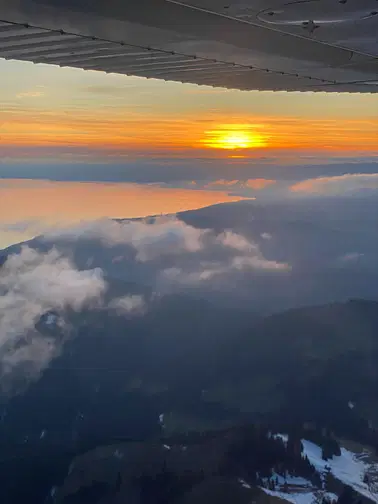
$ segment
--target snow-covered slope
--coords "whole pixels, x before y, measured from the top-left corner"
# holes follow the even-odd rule
[[[270,489],[263,488],[264,492],[268,494],[285,500],[294,504],[314,504],[317,498],[316,493],[312,491],[292,493],[283,492],[270,490]],[[327,492],[322,493],[322,497],[326,497],[331,503],[337,502],[338,496],[335,494]]]
[[[313,484],[303,478],[295,477],[288,475],[285,477],[274,473],[272,479],[275,483],[274,490],[270,489],[269,481],[264,481],[264,486],[269,488],[262,487],[263,491],[270,495],[278,497],[294,504],[311,504],[316,501],[320,494],[331,502],[336,502],[338,498],[337,495],[327,492],[324,483],[326,480],[325,476],[329,472],[337,479],[346,485],[351,487],[362,496],[366,497],[372,501],[378,503],[378,463],[371,462],[371,454],[366,450],[358,454],[341,447],[341,455],[325,461],[322,458],[322,449],[314,443],[302,438],[303,454],[307,456],[310,462],[315,468],[319,474],[323,483],[323,488],[314,488]],[[288,439],[287,434],[276,434],[273,436],[281,438],[286,443]]]
[[[325,461],[322,458],[322,451],[320,447],[310,441],[302,440],[305,455],[309,458],[309,460],[315,467],[319,473],[324,474],[327,472],[327,465],[334,476],[345,484],[350,486],[356,491],[362,495],[378,503],[378,485],[372,476],[368,476],[369,482],[365,483],[364,480],[365,475],[371,474],[378,470],[378,464],[369,463],[363,455],[358,455],[341,447],[341,455]]]

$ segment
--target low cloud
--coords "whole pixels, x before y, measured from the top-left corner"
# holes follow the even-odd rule
[[[10,255],[2,266],[0,272],[0,357],[1,389],[12,389],[13,385],[20,380],[35,379],[39,374],[60,351],[66,336],[63,324],[59,323],[58,331],[52,335],[45,336],[36,330],[36,325],[47,312],[63,312],[67,309],[79,311],[85,307],[98,306],[107,287],[101,269],[78,271],[70,260],[62,256],[55,248],[44,254],[25,246],[19,254]]]
[[[202,249],[204,245],[203,238],[209,230],[202,230],[186,224],[174,217],[162,217],[155,219],[151,224],[148,220],[119,222],[108,220],[97,221],[66,230],[47,234],[44,239],[50,240],[61,238],[77,239],[82,238],[100,240],[105,246],[130,245],[136,252],[136,261],[145,262],[164,256],[176,255],[185,252],[193,253]]]
[[[271,234],[266,232],[262,232],[264,233],[260,233],[262,234],[260,235],[262,239],[267,240],[271,240],[273,238]]]
[[[344,194],[348,192],[366,189],[378,189],[378,173],[363,174],[357,173],[351,173],[338,176],[328,177],[319,177],[302,181],[295,184],[290,187],[290,191],[297,193],[305,193],[331,195]]]
[[[247,269],[257,270],[272,271],[287,271],[291,269],[289,264],[266,259],[259,254],[251,256],[238,256],[233,259],[231,264],[233,268],[240,270]]]
[[[223,277],[227,281],[227,276],[237,271],[254,272],[287,272],[291,270],[290,264],[265,259],[257,249],[254,254],[237,256],[223,263],[217,262],[205,264],[201,263],[199,268],[189,271],[182,268],[173,267],[163,270],[162,275],[162,280],[182,285],[196,285],[203,284],[210,282],[216,278]]]
[[[257,244],[251,242],[243,236],[239,234],[235,233],[231,231],[227,231],[217,236],[217,241],[224,246],[240,251],[248,253],[252,251],[258,251],[258,247]]]
[[[211,229],[199,229],[180,220],[176,217],[170,216],[134,221],[121,221],[102,220],[61,232],[48,235],[45,239],[50,240],[60,238],[67,238],[71,240],[83,239],[96,239],[107,247],[123,245],[130,246],[135,252],[135,260],[139,263],[155,262],[155,272],[158,284],[160,279],[180,284],[192,284],[211,280],[220,276],[243,270],[266,272],[279,271],[288,271],[292,268],[285,262],[278,262],[264,256],[258,244],[241,234],[228,230],[218,233]],[[117,255],[111,260],[112,264],[130,260],[117,250]],[[271,236],[267,234],[266,239]]]
[[[191,285],[210,281],[216,277],[228,275],[236,271],[252,271],[267,272],[290,271],[291,267],[288,263],[271,260],[264,257],[257,243],[250,241],[243,235],[230,231],[226,231],[217,235],[213,234],[207,237],[207,246],[214,250],[214,246],[223,249],[231,249],[231,257],[227,257],[222,261],[216,261],[212,262],[200,261],[199,266],[189,271],[176,267],[166,268],[162,273],[163,278],[180,284],[187,284]]]
[[[119,315],[140,315],[146,312],[147,306],[146,302],[142,296],[138,295],[131,295],[113,299],[109,304],[108,308],[115,311]]]
[[[167,268],[163,270],[160,279],[163,284],[168,282],[168,284],[188,286],[195,285],[210,281],[215,277],[226,274],[229,270],[225,265],[220,265],[215,263],[214,265],[200,265],[199,269],[191,271],[187,271],[182,268],[177,267]]]
[[[96,240],[106,248],[116,247],[116,252],[109,262],[113,265],[129,268],[133,257],[138,268],[144,268],[154,275],[158,286],[179,287],[203,285],[219,278],[226,280],[232,272],[250,271],[269,272],[290,270],[290,265],[265,258],[256,242],[230,230],[218,233],[210,229],[199,229],[184,222],[175,217],[160,217],[143,220],[123,222],[104,220],[50,233],[44,237],[45,245],[53,241],[52,248],[45,253],[24,245],[19,252],[8,256],[0,269],[0,388],[3,393],[14,393],[31,381],[37,379],[40,374],[61,351],[71,332],[65,321],[67,310],[79,312],[85,308],[108,310],[121,317],[139,316],[147,311],[147,302],[143,296],[127,294],[104,302],[108,287],[102,268],[94,268],[95,257],[88,257],[80,268],[58,249],[67,250],[67,241]],[[120,244],[126,246],[125,252],[119,249]],[[128,250],[135,250],[131,257]]]

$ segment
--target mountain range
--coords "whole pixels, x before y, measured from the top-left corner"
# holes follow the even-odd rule
[[[43,236],[2,252],[0,275],[3,296],[22,296],[31,304],[30,285],[37,290],[40,276],[30,284],[29,264],[53,275],[58,264],[61,275],[79,279],[106,283],[95,302],[79,305],[57,301],[56,282],[48,300],[38,306],[32,327],[2,352],[3,391],[0,406],[1,479],[0,490],[3,503],[41,503],[53,488],[52,502],[118,503],[126,496],[131,503],[148,502],[118,480],[127,478],[113,463],[111,491],[109,495],[108,479],[90,477],[100,485],[83,493],[64,493],[78,473],[65,480],[71,461],[102,450],[110,460],[120,460],[114,452],[132,450],[135,443],[145,452],[144,463],[154,460],[165,478],[169,456],[182,465],[182,446],[199,446],[192,462],[197,465],[211,445],[218,454],[210,476],[189,481],[190,499],[179,490],[161,503],[219,502],[210,487],[224,488],[224,495],[242,493],[240,502],[250,502],[249,490],[255,489],[254,500],[286,498],[260,482],[255,474],[249,481],[241,463],[240,474],[220,468],[230,458],[216,451],[234,448],[228,436],[245,436],[245,426],[264,426],[264,442],[275,433],[288,433],[305,442],[295,460],[312,456],[306,441],[321,446],[325,439],[347,440],[370,446],[373,453],[378,444],[378,297],[375,266],[377,258],[371,228],[374,217],[359,210],[361,221],[353,226],[335,216],[342,214],[342,208],[332,203],[333,219],[322,221],[319,207],[295,220],[300,202],[284,208],[265,208],[250,202],[212,207],[171,217],[107,223]],[[38,368],[31,366],[35,342],[48,342],[55,352]],[[13,363],[21,348],[28,356],[8,373],[5,364]],[[328,471],[314,458],[315,473],[322,475]],[[311,484],[311,496],[324,487],[319,482]],[[339,486],[330,492],[340,497],[345,489]],[[310,481],[313,476],[297,473],[297,477]],[[293,466],[285,479],[296,478]],[[14,271],[18,272],[18,282],[13,283]],[[352,457],[342,451],[343,460]],[[103,499],[94,500],[92,491]]]

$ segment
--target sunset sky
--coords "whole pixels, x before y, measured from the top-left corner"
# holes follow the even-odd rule
[[[356,173],[377,173],[378,108],[376,95],[268,92],[244,92],[154,80],[0,59],[0,248],[33,235],[53,222],[67,222],[104,217],[127,217],[177,211],[245,197],[258,197],[264,192],[275,194],[284,178],[287,187],[309,179],[307,187],[313,187],[314,176],[339,176],[349,172],[344,163],[353,165]],[[370,187],[377,179],[366,178],[357,182]],[[313,173],[312,165],[331,167]],[[24,183],[11,179],[29,179]],[[45,179],[60,181],[48,184]],[[43,179],[39,184],[31,179]],[[33,225],[23,226],[31,220]]]
[[[125,155],[146,156],[224,157],[229,155],[224,146],[239,147],[229,142],[230,135],[241,135],[250,140],[241,146],[252,156],[281,151],[288,153],[308,151],[320,153],[371,153],[376,151],[378,124],[377,103],[375,94],[362,95],[301,93],[244,92],[117,75],[21,62],[0,60],[1,143],[2,157],[12,160],[19,159],[20,148],[27,148],[27,159],[39,158],[56,147],[56,157],[70,156],[70,160],[81,159],[83,155],[96,159],[99,151],[120,158]]]

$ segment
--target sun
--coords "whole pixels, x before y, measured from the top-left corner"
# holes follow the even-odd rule
[[[228,126],[224,127],[220,127],[216,129],[205,132],[205,138],[201,141],[206,147],[217,149],[236,150],[257,148],[266,146],[266,140],[260,133],[241,126]]]

